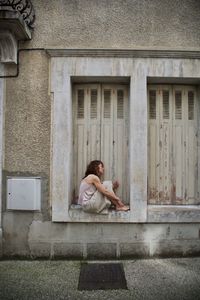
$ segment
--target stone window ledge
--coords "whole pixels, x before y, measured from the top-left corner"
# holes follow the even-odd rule
[[[68,222],[86,222],[93,223],[91,222],[98,223],[129,223],[130,221],[130,211],[126,212],[119,211],[113,210],[109,210],[108,214],[97,214],[85,213],[82,209],[80,205],[71,205],[70,209],[69,210],[69,218]]]
[[[147,218],[148,222],[157,223],[168,223],[170,222],[177,223],[181,222],[186,223],[200,223],[200,205],[148,205],[147,212]]]
[[[200,205],[182,205],[177,206],[169,205],[148,205],[147,212],[147,218],[146,222],[145,221],[141,222],[136,221],[134,217],[134,208],[132,213],[131,211],[125,212],[121,212],[113,210],[109,210],[109,214],[98,214],[84,213],[80,205],[71,205],[68,214],[67,220],[64,221],[68,222],[77,223],[200,223]]]

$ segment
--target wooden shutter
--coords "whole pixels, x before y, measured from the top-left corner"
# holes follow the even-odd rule
[[[91,85],[76,85],[74,89],[73,109],[74,113],[73,122],[74,147],[73,156],[74,154],[73,163],[74,177],[73,175],[74,188],[73,197],[76,198],[78,197],[78,193],[80,182],[85,173],[86,167],[89,162],[94,159],[99,159],[100,155],[100,151],[99,147],[100,141],[100,89],[99,85]]]
[[[148,87],[149,122],[148,139],[148,201],[152,204],[193,204],[198,203],[199,199],[198,192],[198,177],[197,138],[197,123],[196,91],[194,87],[182,86],[169,86],[160,86]]]
[[[78,197],[78,192],[80,181],[84,174],[87,165],[91,160],[98,159],[102,160],[105,165],[105,180],[119,179],[121,185],[118,191],[118,195],[123,198],[125,202],[129,201],[128,194],[128,153],[128,95],[127,86],[111,85],[86,84],[84,85],[76,85],[74,89],[74,99],[73,103],[74,119],[74,187],[74,197]]]

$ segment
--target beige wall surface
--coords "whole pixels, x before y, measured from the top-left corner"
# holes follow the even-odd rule
[[[41,172],[49,176],[50,152],[50,98],[48,94],[48,60],[46,54],[41,51],[27,51],[25,52],[20,52],[20,58],[19,75],[17,78],[7,79],[6,86],[5,117],[5,153],[4,170],[8,172],[21,172],[39,175]]]
[[[155,48],[200,48],[200,3],[196,0],[170,0],[166,1],[128,0],[124,1],[118,0],[80,0],[48,1],[32,0],[36,17],[32,41],[21,43],[21,48],[44,48],[48,47],[69,48],[105,48]],[[5,157],[4,170],[11,172],[28,172],[32,174],[49,173],[50,156],[50,99],[48,93],[48,58],[44,51],[20,52],[19,78],[7,79],[6,84],[5,147]]]
[[[44,241],[44,252],[41,256],[56,256],[56,249],[62,252],[62,246],[65,252],[65,244],[71,240],[71,233],[78,238],[66,247],[70,247],[69,255],[70,257],[75,249],[79,249],[78,240],[82,233],[76,236],[75,230],[83,228],[85,241],[80,245],[81,249],[79,257],[86,257],[90,250],[95,252],[90,244],[98,245],[98,241],[105,232],[113,232],[113,226],[107,225],[103,227],[92,224],[60,224],[52,223],[47,211],[50,211],[49,198],[51,116],[51,101],[49,93],[49,58],[44,50],[31,51],[20,51],[19,60],[19,77],[6,80],[4,115],[4,158],[3,169],[4,173],[3,186],[3,217],[4,255],[37,256],[43,251],[41,243],[43,236],[39,234],[43,226],[47,226],[47,233],[51,234],[52,238],[47,235],[47,247]],[[32,0],[36,17],[32,40],[20,43],[20,48],[96,48],[159,49],[200,50],[200,0],[65,0]],[[6,200],[5,191],[6,175],[41,176],[44,183],[42,193],[42,209],[41,213],[6,211],[5,206]],[[136,230],[137,235],[137,225],[131,224],[123,226],[121,231],[117,231],[122,224],[114,225],[114,230],[116,238],[112,257],[124,256],[133,254],[138,245],[132,238],[132,245],[126,244],[129,239],[129,235]],[[174,253],[185,254],[194,247],[199,254],[199,225],[194,225],[195,229],[194,246],[189,243],[193,230],[193,225],[187,225],[189,238],[183,237],[184,241],[176,242],[174,248]],[[149,246],[150,237],[147,241],[147,252],[144,251],[143,255],[154,255],[154,245]],[[59,231],[63,227],[66,232],[62,238],[58,237],[58,246],[55,242]],[[101,231],[97,235],[94,231],[95,240],[87,229],[91,227]],[[123,241],[124,244],[120,244],[120,236],[128,229]],[[158,224],[152,229],[156,232],[164,226]],[[8,70],[9,74],[16,72],[16,66]],[[148,224],[142,227],[144,231],[151,229]],[[169,248],[169,243],[163,245],[164,250]],[[102,249],[106,255],[109,251],[106,247]],[[183,224],[177,227],[177,236],[180,228]],[[105,244],[110,242],[105,237]],[[165,233],[161,239],[166,240]],[[141,82],[136,82],[139,88]],[[157,239],[157,235],[152,237]]]
[[[40,50],[33,51],[20,51],[19,56],[19,77],[6,79],[6,86],[4,110],[4,150],[3,173],[3,211],[6,211],[6,180],[7,176],[37,176],[41,177],[41,212],[34,215],[28,214],[29,218],[49,219],[50,209],[49,200],[50,152],[50,133],[51,111],[51,100],[48,88],[49,82],[49,60],[45,52]],[[16,70],[16,65],[6,71],[10,74],[15,74]],[[24,212],[24,225],[26,224],[25,211]]]
[[[193,47],[200,48],[200,0],[99,0],[50,0],[48,1],[32,0],[36,16],[34,33],[32,41],[25,43],[27,47],[47,47],[70,48],[151,48],[164,48],[171,49],[176,48],[183,49]]]

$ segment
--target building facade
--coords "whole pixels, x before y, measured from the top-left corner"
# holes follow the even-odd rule
[[[200,3],[196,0],[157,1],[113,0],[56,1],[2,0],[0,4],[0,166],[1,173],[0,232],[1,256],[18,256],[26,257],[117,258],[186,255],[199,255],[200,251],[200,108]],[[105,179],[119,179],[121,184],[117,194],[131,207],[129,212],[110,211],[107,215],[85,214],[77,204],[78,187],[88,162],[94,159],[103,159],[106,168]]]

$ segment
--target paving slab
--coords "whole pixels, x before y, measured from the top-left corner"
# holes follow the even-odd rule
[[[57,260],[4,260],[0,261],[0,300],[10,299],[14,300],[33,299],[64,299],[77,300],[81,299],[90,300],[99,299],[140,300],[200,300],[200,257],[193,258],[178,258],[156,259],[145,259],[113,261],[96,261],[99,263],[104,263],[117,262],[122,264],[124,269],[128,289],[104,290],[78,291],[78,285],[80,272],[82,261]],[[87,261],[93,264],[95,261]]]

